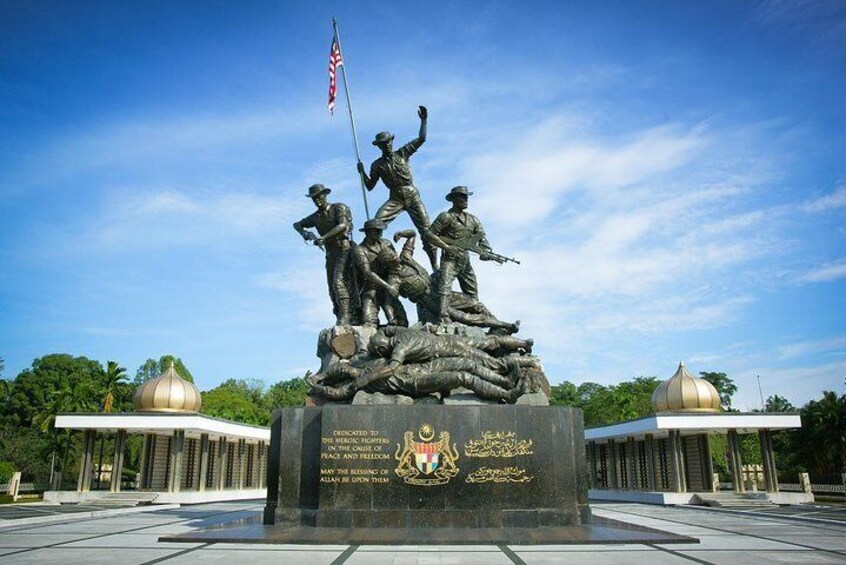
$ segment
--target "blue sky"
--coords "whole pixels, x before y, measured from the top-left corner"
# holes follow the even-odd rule
[[[641,375],[671,376],[681,358],[692,371],[726,371],[740,387],[734,404],[746,409],[758,406],[757,374],[765,396],[778,393],[800,405],[827,389],[842,393],[846,367],[846,136],[846,5],[840,2],[586,2],[396,3],[163,2],[6,2],[0,14],[0,350],[10,378],[39,356],[56,351],[118,361],[132,372],[147,358],[169,353],[182,357],[204,390],[230,377],[264,379],[268,384],[316,369],[316,331],[332,322],[319,251],[305,246],[290,225],[312,209],[303,192],[315,181],[333,187],[332,198],[351,204],[357,225],[364,219],[344,101],[332,117],[326,110],[331,17],[339,19],[364,162],[378,156],[370,141],[376,132],[389,128],[401,142],[416,136],[418,103],[430,110],[429,139],[413,159],[416,183],[432,216],[447,206],[442,196],[455,184],[468,184],[476,194],[470,203],[499,252],[521,258],[523,265],[479,265],[481,298],[501,317],[522,319],[525,336],[534,336],[551,380],[609,384]],[[372,210],[387,196],[381,183],[369,196]],[[412,227],[404,216],[391,229]]]

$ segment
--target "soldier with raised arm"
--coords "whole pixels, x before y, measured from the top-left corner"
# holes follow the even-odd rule
[[[478,284],[467,249],[462,245],[473,240],[481,251],[480,259],[484,261],[491,259],[488,254],[491,250],[481,223],[478,218],[466,211],[469,197],[473,193],[468,191],[467,186],[455,186],[444,198],[452,203],[452,208],[439,214],[427,232],[426,237],[430,242],[443,250],[438,287],[440,303],[439,312],[442,323],[450,323],[449,309],[452,283],[457,278],[462,292],[478,301]]]
[[[351,246],[350,237],[352,229],[352,215],[349,207],[342,203],[329,203],[327,196],[332,190],[321,184],[316,184],[309,187],[307,197],[311,198],[317,208],[315,212],[293,224],[294,229],[301,235],[306,242],[311,241],[314,245],[325,249],[327,280],[329,292],[337,325],[349,325],[351,321],[350,288],[349,271]],[[319,236],[307,229],[315,228]]]
[[[427,128],[427,108],[420,106],[418,112],[421,122],[418,137],[406,144],[396,151],[393,150],[394,135],[387,131],[379,132],[372,143],[380,148],[382,155],[371,164],[369,177],[361,160],[357,164],[358,170],[368,191],[372,190],[381,179],[389,190],[389,198],[377,211],[375,217],[389,225],[403,210],[408,213],[413,223],[422,236],[428,230],[430,222],[428,214],[422,201],[418,190],[414,185],[412,173],[409,164],[409,159],[426,140]],[[433,270],[437,268],[437,254],[433,246],[424,239],[423,245]]]

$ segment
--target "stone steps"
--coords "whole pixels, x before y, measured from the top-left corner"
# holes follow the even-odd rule
[[[696,494],[698,504],[712,507],[738,509],[756,509],[775,508],[779,507],[768,498],[765,493],[728,493],[723,492],[719,493]]]
[[[97,506],[135,506],[152,504],[158,496],[158,493],[144,492],[118,492],[114,493],[110,492],[102,495],[100,498],[87,502],[87,504]]]

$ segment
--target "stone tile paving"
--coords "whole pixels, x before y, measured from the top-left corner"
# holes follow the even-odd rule
[[[199,505],[145,513],[83,519],[56,524],[26,525],[0,530],[0,561],[5,565],[32,563],[44,564],[175,565],[192,563],[317,565],[448,564],[492,565],[525,564],[685,564],[846,563],[846,525],[802,522],[789,516],[749,515],[694,509],[615,503],[593,504],[596,515],[700,538],[700,544],[635,545],[507,546],[328,546],[219,544],[158,542],[158,536],[223,525],[233,521],[256,518],[261,509],[259,501]]]

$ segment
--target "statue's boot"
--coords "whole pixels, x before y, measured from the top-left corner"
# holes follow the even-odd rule
[[[338,299],[337,318],[336,325],[341,326],[349,326],[351,314],[350,301],[349,299]]]
[[[462,372],[461,385],[471,390],[481,398],[491,400],[507,400],[509,396],[509,391],[474,375]]]
[[[513,388],[507,391],[505,400],[510,404],[515,403],[519,397],[523,395],[527,391],[527,386],[526,379],[521,379],[519,383]]]
[[[519,332],[520,326],[520,320],[518,320],[513,323],[502,321],[492,317],[490,317],[485,321],[485,325],[491,328],[490,335],[510,335]]]
[[[526,353],[531,353],[534,342],[533,339],[528,339],[524,340],[510,336],[501,336],[496,339],[498,344],[501,348],[513,351],[519,351],[521,350]]]
[[[352,383],[339,387],[324,386],[317,384],[310,384],[309,396],[317,396],[326,398],[330,400],[342,401],[351,399],[355,393],[355,389]]]
[[[449,293],[440,296],[440,324],[448,324],[452,322],[452,320],[449,315],[449,311],[450,297]]]
[[[399,326],[393,305],[389,301],[383,305],[383,310],[385,314],[386,318],[386,325],[391,326]]]
[[[424,250],[426,254],[429,259],[433,272],[438,269],[437,250],[430,242],[426,239],[425,234],[421,234],[422,244]]]
[[[506,389],[512,387],[516,381],[515,378],[513,382],[508,376],[504,376],[490,369],[480,366],[478,366],[472,369],[472,372],[482,379],[495,385],[502,387]]]

